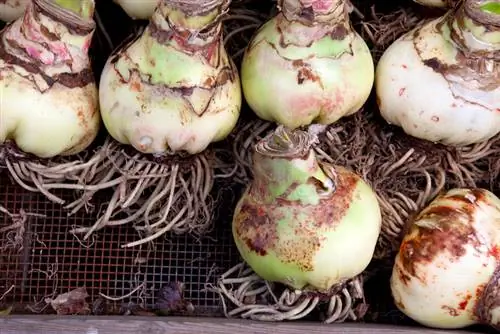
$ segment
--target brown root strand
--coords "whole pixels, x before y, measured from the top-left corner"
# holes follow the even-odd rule
[[[51,191],[61,189],[74,191],[83,198],[89,198],[95,192],[94,188],[99,188],[104,183],[98,172],[103,166],[106,156],[102,153],[106,151],[103,148],[110,144],[108,141],[92,155],[88,158],[84,154],[67,157],[58,157],[51,159],[40,159],[21,152],[16,146],[11,143],[7,143],[0,145],[0,165],[4,166],[12,180],[27,191],[40,193],[50,200],[58,204],[66,204],[65,200],[59,197]]]
[[[225,180],[229,181],[230,183],[235,182],[241,182],[239,180],[238,171],[240,167],[235,161],[232,151],[226,147],[215,147],[214,150],[213,164],[214,172],[214,179],[218,179]]]
[[[252,119],[250,120],[241,120],[238,125],[229,138],[228,142],[232,144],[232,153],[227,150],[220,149],[216,151],[216,155],[220,161],[227,161],[226,164],[229,168],[225,170],[226,174],[231,173],[231,182],[235,182],[241,184],[246,184],[252,179],[252,165],[253,149],[256,143],[276,128],[276,124],[258,119]]]
[[[320,137],[320,143],[315,149],[319,157],[331,163],[345,166],[357,173],[370,184],[377,194],[382,212],[383,222],[381,237],[374,258],[382,258],[392,255],[398,248],[407,226],[415,215],[442,191],[451,188],[485,186],[495,189],[494,180],[489,174],[498,175],[498,137],[484,143],[458,148],[434,144],[408,136],[399,129],[388,125],[371,113],[360,112],[353,116],[343,119],[330,127]]]
[[[422,21],[410,8],[406,7],[385,15],[376,12],[375,5],[372,5],[370,13],[370,17],[361,22],[361,36],[367,41],[371,42],[372,46],[371,50],[375,60],[378,60],[385,50],[391,44],[402,35],[417,26]]]
[[[26,229],[26,225],[30,217],[34,217],[45,218],[45,215],[27,212],[22,209],[16,214],[10,212],[4,207],[0,204],[0,217],[3,215],[7,216],[12,222],[11,224],[6,226],[0,227],[0,235],[4,234],[4,237],[0,241],[0,251],[7,252],[8,250],[19,251],[23,250],[24,246],[24,237]]]
[[[109,145],[105,147],[107,160],[102,163],[107,166],[107,170],[103,169],[102,173],[106,186],[97,184],[91,189],[100,190],[107,189],[112,191],[109,202],[103,204],[100,209],[97,221],[91,227],[77,227],[69,232],[76,234],[83,234],[82,241],[86,240],[96,232],[106,227],[132,224],[142,238],[121,247],[133,247],[153,241],[168,232],[172,232],[178,234],[189,233],[200,235],[209,231],[212,226],[213,210],[213,200],[210,195],[214,180],[214,165],[212,155],[208,152],[191,157],[185,158],[175,155],[171,155],[157,159],[143,155],[112,140]],[[79,203],[72,203],[72,207],[78,207],[84,204],[80,198]],[[94,194],[87,190],[87,195]]]
[[[229,8],[229,12],[223,17],[224,29],[224,45],[235,63],[239,64],[243,55],[245,49],[248,45],[253,35],[257,29],[271,17],[271,11],[275,8],[269,5],[269,16],[261,10],[251,8],[252,4],[252,1],[248,0],[237,1],[233,0]]]
[[[316,293],[304,291],[295,291],[277,284],[263,280],[257,275],[244,263],[240,263],[229,270],[220,277],[216,286],[210,286],[208,290],[218,293],[221,299],[225,316],[229,318],[239,318],[263,321],[280,321],[301,319],[320,309],[324,323],[343,322],[349,320],[355,321],[363,317],[366,312],[367,308],[364,298],[363,281],[360,276],[347,282],[331,295],[320,295]]]

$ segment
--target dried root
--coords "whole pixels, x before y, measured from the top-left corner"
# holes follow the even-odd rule
[[[0,250],[4,252],[8,250],[12,250],[21,251],[24,247],[24,236],[26,228],[25,224],[26,224],[30,216],[35,217],[47,217],[44,215],[31,213],[27,213],[22,208],[18,214],[14,214],[8,211],[7,209],[0,205],[0,214],[7,215],[13,223],[4,227],[0,228],[0,235],[5,233],[4,241],[1,241]]]
[[[131,247],[152,241],[169,231],[176,233],[192,232],[196,234],[201,234],[207,231],[211,227],[213,202],[210,194],[214,179],[214,172],[217,167],[208,151],[199,155],[187,157],[182,157],[178,155],[170,155],[157,159],[146,156],[128,147],[125,147],[111,139],[108,145],[102,146],[103,154],[108,158],[102,164],[103,168],[100,179],[95,185],[91,185],[93,190],[99,190],[108,189],[112,190],[111,200],[105,204],[96,223],[90,227],[79,227],[70,232],[78,234],[84,233],[83,241],[90,237],[93,233],[105,227],[128,224],[132,224],[143,238],[122,247]],[[75,207],[84,206],[84,198],[69,205]],[[88,185],[86,194],[90,194]]]
[[[371,46],[372,54],[376,60],[378,60],[386,48],[402,35],[417,26],[422,21],[408,6],[384,15],[376,12],[375,5],[372,5],[370,13],[370,19],[361,21],[361,36],[367,41],[371,42]]]
[[[269,4],[259,4],[260,7],[264,6],[265,8],[252,8],[257,5],[255,1],[249,0],[233,0],[226,16],[223,17],[224,29],[224,45],[235,63],[239,64],[243,55],[245,49],[249,43],[251,38],[256,30],[272,16],[275,9],[274,5],[271,1]]]
[[[117,297],[112,297],[108,296],[101,292],[100,291],[99,296],[109,301],[120,301],[129,298],[138,292],[144,293],[144,292],[146,288],[146,284],[147,283],[143,282],[128,293],[124,295]]]
[[[99,297],[93,300],[92,307],[92,311],[93,315],[154,315],[146,311],[147,307],[147,301],[151,296],[152,288],[148,288],[147,274],[139,270],[134,274],[133,279],[130,280],[130,285],[132,289],[127,294],[111,297],[99,291]]]
[[[252,164],[253,148],[256,143],[276,128],[276,124],[258,119],[253,119],[248,121],[244,120],[240,121],[237,127],[233,132],[229,140],[232,144],[232,153],[233,165],[235,169],[231,182],[235,182],[246,185],[252,177]],[[219,155],[220,151],[215,153]]]
[[[318,155],[324,160],[350,168],[364,178],[376,191],[382,211],[383,219],[382,235],[374,258],[383,258],[396,250],[406,226],[413,216],[425,206],[442,190],[454,187],[476,187],[480,181],[489,177],[488,165],[484,160],[499,154],[493,145],[498,139],[467,147],[455,148],[432,144],[406,135],[398,128],[391,127],[370,113],[362,112],[332,125],[320,138],[320,143],[316,148]]]
[[[278,284],[268,282],[262,279],[242,262],[232,268],[222,275],[216,287],[209,288],[220,295],[226,317],[237,317],[261,321],[275,321],[294,320],[303,318],[314,312],[320,312],[322,319],[325,323],[343,322],[347,320],[360,320],[368,310],[364,298],[363,281],[360,276],[340,286],[329,296],[321,295],[304,291],[293,291]]]
[[[50,200],[58,204],[63,204],[67,202],[50,191],[57,189],[80,190],[85,190],[87,184],[94,184],[98,181],[93,180],[102,169],[105,156],[99,152],[89,157],[85,153],[78,155],[67,157],[59,157],[52,159],[40,159],[22,152],[12,142],[8,142],[0,145],[0,166],[4,166],[8,171],[12,179],[19,185],[28,191],[33,192],[40,192]],[[87,197],[84,192],[82,196]]]
[[[0,301],[4,300],[4,298],[8,295],[13,291],[14,291],[15,287],[16,287],[15,285],[11,285],[7,290],[0,295]],[[1,316],[1,312],[0,314]]]
[[[57,292],[59,288],[60,278],[59,269],[59,265],[57,257],[55,263],[51,263],[47,264],[46,270],[36,268],[32,269],[27,273],[32,277],[28,278],[31,279],[40,280],[43,276],[45,282],[49,283],[46,290],[48,293],[44,295],[41,299],[37,299],[34,295],[33,298],[33,304],[29,305],[25,305],[27,310],[33,313],[39,314],[43,312],[50,306],[50,302],[47,303],[48,300],[52,300],[57,297],[58,293]],[[36,273],[39,278],[32,278]],[[50,282],[52,283],[52,287],[49,288]],[[52,292],[48,292],[49,289]]]
[[[473,165],[463,166],[469,169],[473,168],[475,172],[474,175],[483,175],[483,178],[475,180],[477,185],[490,190],[500,196],[500,134],[490,140],[474,146],[464,147],[459,149],[461,156],[473,161]]]
[[[223,17],[224,27],[224,44],[229,54],[236,64],[240,64],[244,52],[256,30],[272,16],[276,10],[276,6],[271,2],[267,4],[261,3],[257,4],[254,0],[233,0],[227,14]],[[233,149],[239,153],[235,154],[223,145],[218,145],[215,149],[215,155],[219,162],[221,173],[214,178],[225,177],[236,183],[246,184],[249,179],[249,170],[248,159],[251,159],[251,152],[246,152],[242,151],[244,148],[249,149],[256,138],[244,138],[240,135],[242,130],[246,136],[250,130],[254,129],[258,131],[258,126],[251,123],[246,126],[241,124],[246,124],[244,120],[240,120],[239,124],[229,137],[225,142],[233,143]],[[245,107],[242,113],[242,118],[245,118],[247,110]],[[244,158],[240,158],[240,153]],[[255,136],[252,132],[250,135]]]

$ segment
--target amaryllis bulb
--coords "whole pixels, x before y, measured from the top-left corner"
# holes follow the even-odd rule
[[[150,19],[160,0],[112,0],[116,3],[125,11],[127,15],[133,19],[140,19],[145,20]]]
[[[95,27],[93,19],[94,4],[92,0],[78,1],[74,3],[50,0],[33,0],[28,6],[24,15],[5,28],[0,34],[0,143],[10,140],[14,141],[22,151],[44,158],[78,153],[87,148],[96,137],[100,122],[97,90],[88,55],[88,51]]]
[[[403,128],[406,133],[418,138],[450,145],[469,145],[487,140],[500,132],[500,12],[493,9],[498,5],[498,1],[474,0],[465,0],[444,16],[421,25],[394,42],[385,52],[378,63],[376,73],[376,91],[381,114],[387,122]]]
[[[408,316],[423,325],[438,328],[461,328],[478,323],[487,323],[498,326],[499,314],[500,288],[498,278],[500,267],[500,199],[485,189],[452,189],[438,197],[419,213],[405,235],[396,258],[391,279],[391,290],[397,307]]]
[[[199,153],[207,148],[210,143],[224,139],[233,129],[239,116],[241,104],[241,94],[239,77],[236,67],[227,54],[222,41],[222,27],[221,16],[228,3],[221,0],[162,0],[143,33],[122,46],[108,59],[102,74],[100,84],[100,99],[101,111],[105,126],[112,137],[121,143],[133,146],[137,150],[144,153],[161,154],[171,151],[185,151],[191,154]]]
[[[13,21],[19,18],[23,15],[26,8],[31,0],[0,0],[0,21],[9,22]]]
[[[319,162],[316,157],[308,134],[300,130],[290,131],[280,127],[265,138],[256,145],[253,161],[254,179],[238,202],[233,216],[232,229],[235,242],[242,257],[262,279],[283,283],[295,289],[310,289],[325,293],[337,285],[362,273],[371,260],[381,228],[381,214],[376,195],[370,187],[356,174],[342,167]]]
[[[241,70],[243,92],[246,100],[253,111],[262,119],[282,124],[290,128],[309,125],[312,123],[331,124],[343,117],[357,112],[367,100],[372,88],[374,76],[374,66],[370,52],[365,42],[352,27],[347,12],[345,0],[279,0],[281,11],[261,27],[252,39],[244,54]]]

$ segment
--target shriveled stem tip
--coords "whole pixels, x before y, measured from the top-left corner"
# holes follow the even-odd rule
[[[258,142],[255,146],[255,152],[264,155],[274,157],[286,157],[290,158],[297,157],[302,157],[308,154],[311,149],[312,143],[310,136],[307,132],[300,130],[290,130],[280,125],[277,129]]]
[[[331,15],[339,14],[347,9],[346,0],[278,0],[278,6],[287,19],[302,18],[308,20],[319,20],[319,17],[330,18]]]

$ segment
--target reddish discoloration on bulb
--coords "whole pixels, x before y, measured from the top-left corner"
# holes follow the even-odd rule
[[[301,6],[305,8],[311,8],[314,13],[326,13],[332,10],[332,7],[338,2],[335,0],[296,0],[292,1],[288,0],[282,0],[283,2],[282,6],[297,6],[299,2]]]
[[[240,212],[236,217],[234,223],[236,227],[236,232],[249,249],[262,256],[265,256],[268,252],[268,250],[274,248],[277,240],[277,236],[276,227],[271,220],[272,218],[267,214],[267,210],[251,200],[250,198],[241,203]]]
[[[500,261],[500,254],[499,247],[496,245],[494,245],[490,250],[490,255],[494,257],[499,261]]]
[[[78,107],[77,110],[77,115],[79,122],[80,126],[85,129],[88,127],[87,122],[87,116],[85,112],[82,107]]]
[[[330,196],[324,198],[316,205],[303,205],[298,201],[286,199],[300,184],[292,183],[285,193],[277,197],[269,205],[258,200],[268,195],[266,191],[266,184],[254,182],[236,212],[233,223],[234,230],[238,238],[244,242],[248,248],[259,255],[264,256],[271,252],[275,253],[283,263],[297,264],[304,271],[312,271],[314,267],[314,256],[321,247],[324,240],[319,232],[332,229],[344,218],[350,208],[350,204],[353,200],[354,192],[359,182],[359,178],[353,173],[343,169],[338,169],[335,192]],[[285,222],[289,228],[289,234],[278,234],[277,226]],[[310,178],[307,183],[319,186],[316,179]]]
[[[26,47],[26,49],[25,49],[28,55],[33,58],[36,59],[40,60],[42,63],[47,64],[52,63],[51,59],[49,59],[42,57],[42,51],[39,50],[34,47]]]
[[[478,297],[482,296],[483,293],[485,288],[485,284],[483,284],[479,285],[476,289],[476,297]]]
[[[130,87],[132,91],[137,92],[142,92],[142,85],[140,81],[139,80],[135,80],[130,82]]]
[[[85,45],[81,49],[74,43],[74,37],[82,38],[89,44],[95,27],[92,20],[88,21],[80,20],[78,22],[70,20],[59,12],[53,13],[56,9],[41,8],[47,3],[40,1],[33,1],[31,5],[27,8],[22,20],[15,21],[2,31],[3,43],[0,43],[0,58],[7,64],[19,66],[29,73],[25,78],[33,82],[37,88],[41,86],[32,78],[36,75],[50,87],[56,82],[69,88],[82,87],[94,82],[93,74],[87,63],[81,63],[81,59],[86,57]],[[49,75],[41,64],[52,65],[69,66],[71,70],[61,71],[54,70],[55,74]],[[57,33],[61,26],[69,30],[68,34],[59,36]],[[42,24],[42,18],[48,20],[47,27]],[[24,61],[26,54],[31,57],[31,61]],[[70,44],[73,48],[67,49]],[[48,87],[42,87],[41,91]]]
[[[327,11],[331,8],[334,1],[330,0],[315,0],[317,1],[312,1],[312,7],[314,11],[319,12],[323,12]],[[302,2],[306,2],[308,1],[304,1]]]
[[[59,42],[55,42],[57,43],[52,44],[51,50],[55,53],[58,60],[60,61],[69,60],[70,56],[66,44]]]
[[[157,16],[148,24],[148,29],[152,36],[158,43],[166,45],[173,43],[177,44],[179,49],[189,53],[195,53],[199,54],[211,65],[215,67],[218,66],[219,58],[219,50],[221,46],[220,32],[222,28],[222,23],[220,19],[212,21],[210,27],[199,27],[200,30],[193,30],[183,29],[188,25],[187,18],[192,16],[193,10],[198,11],[205,6],[197,4],[195,8],[188,8],[193,5],[181,6],[177,9],[185,15],[176,15],[176,21],[171,24],[175,27],[182,29],[164,29],[165,24],[157,20]],[[206,11],[202,9],[205,14],[216,9],[212,6],[208,6]],[[176,3],[162,4],[162,6],[172,6],[177,7]],[[200,33],[202,28],[204,32]]]
[[[396,266],[395,269],[396,270],[399,277],[401,281],[404,285],[409,285],[409,284],[411,281],[411,277],[404,272],[399,266]]]
[[[464,299],[460,302],[458,306],[458,310],[465,310],[467,307],[469,303],[472,298],[472,296],[471,294],[467,294]]]
[[[287,96],[281,97],[287,101],[289,106],[285,109],[288,111],[288,115],[294,119],[308,119],[315,120],[319,122],[330,122],[334,119],[339,119],[342,115],[336,111],[344,104],[344,96],[342,91],[336,90],[333,96],[324,94],[323,96],[314,94]],[[307,124],[299,124],[303,126]]]
[[[175,41],[183,51],[184,50],[191,52],[198,52],[206,59],[209,64],[216,65],[214,62],[217,58],[218,53],[217,52],[220,45],[220,40],[213,38],[209,39],[207,44],[201,46],[196,44],[191,43],[190,40],[193,36],[184,34],[185,35],[173,33],[172,37],[171,39]]]
[[[426,278],[419,276],[417,267],[432,262],[439,253],[448,252],[452,260],[457,259],[465,255],[467,246],[471,246],[478,252],[482,252],[482,243],[473,225],[474,217],[474,213],[477,209],[477,202],[484,201],[486,196],[478,189],[474,189],[470,191],[471,197],[455,195],[444,195],[439,198],[446,200],[452,200],[459,203],[460,207],[454,206],[448,206],[436,199],[433,203],[438,205],[429,206],[422,211],[416,219],[417,222],[423,219],[429,219],[439,223],[439,228],[420,226],[413,224],[410,228],[409,232],[401,244],[400,249],[401,262],[404,268],[409,274],[422,280]],[[457,221],[464,221],[467,223],[461,224],[457,223]]]
[[[300,85],[307,81],[318,83],[319,85],[322,89],[324,88],[320,77],[316,74],[315,74],[310,65],[302,60],[294,60],[293,62],[292,60],[292,65],[296,70],[297,68],[297,83]]]

